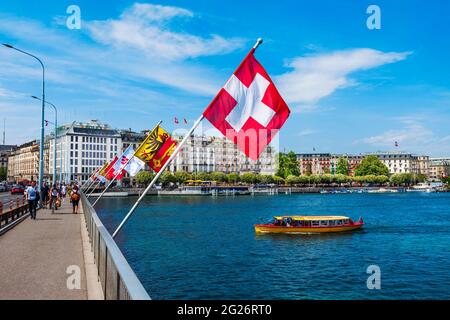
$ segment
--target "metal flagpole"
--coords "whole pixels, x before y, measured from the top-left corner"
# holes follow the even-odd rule
[[[102,179],[99,178],[99,181],[97,182],[89,193],[89,194],[86,195],[88,199],[91,195],[92,195],[98,186],[102,183]],[[99,175],[105,178],[106,181],[106,177],[102,175]],[[104,174],[106,174],[111,170],[107,170],[109,171]]]
[[[124,218],[112,235],[113,239],[116,236],[126,222],[136,209],[145,196],[153,185],[158,179],[178,153],[187,140],[188,140],[193,132],[197,127],[203,119],[204,117],[203,113],[194,124],[193,126],[186,135],[180,143],[176,148],[168,160],[162,167],[160,171],[156,174],[154,178],[147,187]],[[263,42],[262,38],[258,38],[254,46],[253,45],[253,50],[256,50],[259,45]],[[216,95],[212,102],[213,103],[217,99],[219,95]]]
[[[122,170],[124,170],[128,163],[135,157],[136,153],[136,151],[141,147],[139,146],[135,151],[130,159],[128,159],[118,172],[99,196],[94,202],[92,205],[93,208],[95,205],[100,199],[115,180]],[[159,122],[154,128],[151,132],[153,132],[162,122],[163,121],[159,121]]]
[[[96,171],[96,169],[95,169],[85,182],[81,185],[80,190],[86,189],[85,188],[86,186],[91,184],[93,179],[92,178],[94,175]]]
[[[181,149],[184,144],[189,138],[193,132],[198,126],[205,116],[202,114],[180,143],[176,148],[166,163],[162,166],[160,171],[156,175],[138,199],[130,210],[117,228],[112,235],[113,239],[118,233],[129,218],[133,213],[147,193],[165,170]]]
[[[100,177],[99,180],[96,184],[95,182],[96,182],[94,179],[94,183],[89,186],[90,187],[86,190],[85,194],[87,195],[88,198],[90,196],[88,195],[87,194],[89,190],[90,192],[91,187],[94,186],[94,188],[91,192],[98,186],[101,181]],[[98,173],[102,170],[100,169],[104,167],[104,165],[100,168],[99,169]]]

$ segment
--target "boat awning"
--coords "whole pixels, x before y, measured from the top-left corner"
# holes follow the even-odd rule
[[[290,218],[293,220],[311,221],[322,220],[340,220],[349,219],[349,217],[343,216],[275,216],[274,218],[277,220],[281,220],[285,218]]]

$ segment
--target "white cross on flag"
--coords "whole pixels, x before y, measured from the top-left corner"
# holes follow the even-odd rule
[[[283,125],[290,113],[289,108],[280,95],[272,81],[264,69],[254,56],[255,49],[252,49],[244,60],[207,108],[203,114],[219,131],[236,144],[249,158],[256,160],[264,149],[270,142]]]

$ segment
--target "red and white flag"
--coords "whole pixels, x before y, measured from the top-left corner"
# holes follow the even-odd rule
[[[203,114],[219,131],[236,144],[249,158],[256,160],[264,149],[271,141],[283,125],[290,114],[290,110],[261,64],[255,59],[254,54],[255,49],[252,49],[240,65],[204,112]]]
[[[129,146],[124,152],[121,157],[116,163],[114,167],[114,171],[117,172],[121,172],[120,179],[124,174],[126,170],[129,174],[129,175],[134,177],[137,173],[145,167],[145,162],[144,162],[134,155],[135,151],[132,146]]]

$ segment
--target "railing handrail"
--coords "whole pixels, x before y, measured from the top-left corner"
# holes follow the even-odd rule
[[[83,206],[83,210],[88,210],[97,228],[99,233],[103,240],[120,277],[131,299],[136,300],[149,300],[151,299],[144,287],[130,266],[114,240],[98,216],[95,210],[87,199],[83,192],[81,195]]]

